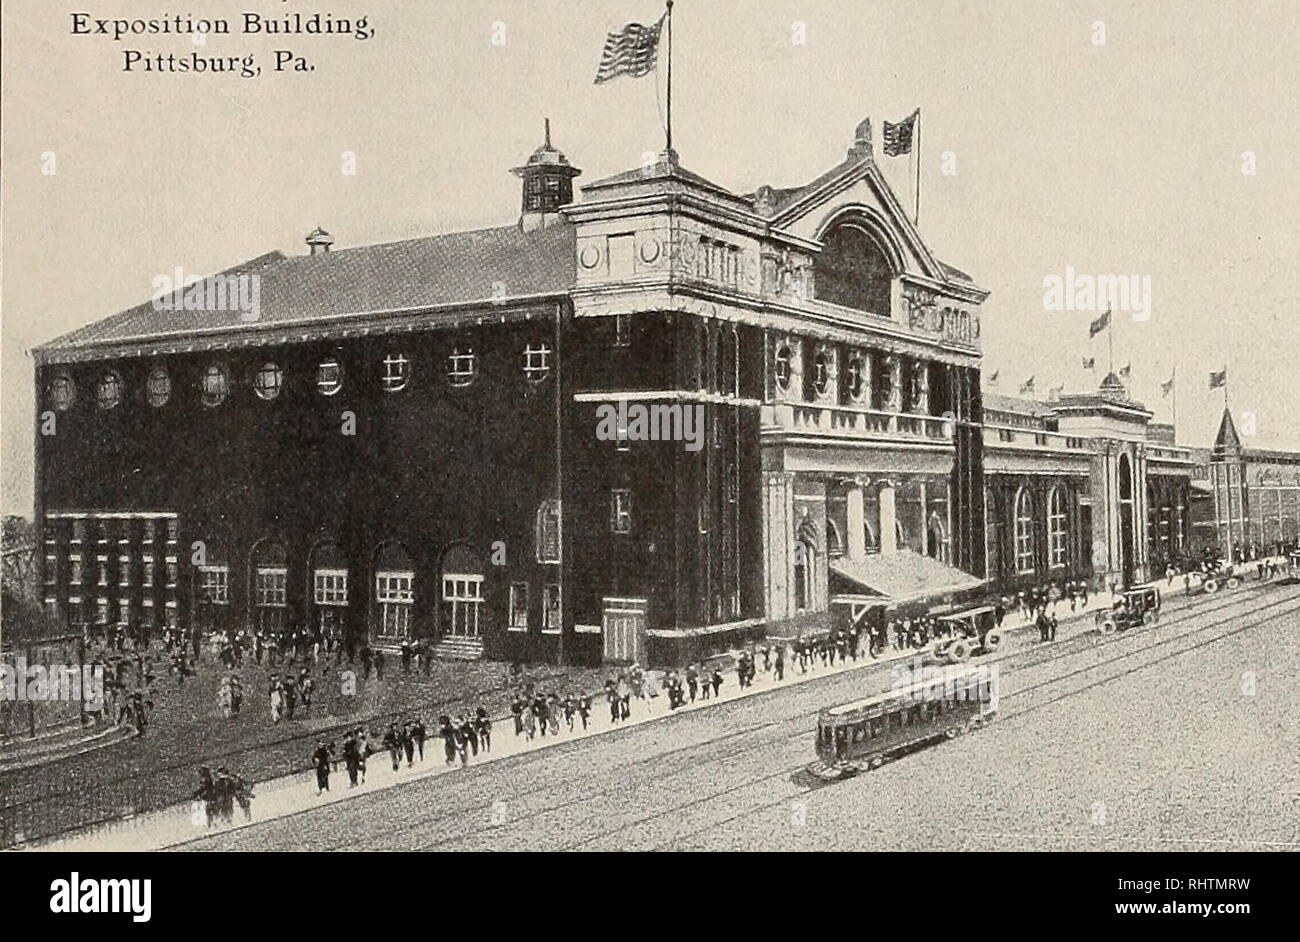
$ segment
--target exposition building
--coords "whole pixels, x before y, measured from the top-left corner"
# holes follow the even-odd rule
[[[989,293],[929,250],[876,164],[869,120],[861,123],[842,160],[805,186],[734,193],[683,168],[674,153],[573,190],[578,171],[547,139],[520,168],[523,214],[507,226],[343,249],[318,228],[300,254],[269,253],[221,274],[231,295],[255,278],[259,308],[142,304],[37,348],[36,518],[45,535],[41,569],[46,606],[71,623],[341,631],[380,647],[428,637],[442,656],[557,661],[680,662],[753,636],[813,630],[881,604],[946,602],[1053,580],[1142,581],[1155,561],[1185,546],[1192,460],[1111,375],[1097,391],[1043,403],[982,394],[981,307]],[[601,433],[610,406],[619,417],[616,435]]]

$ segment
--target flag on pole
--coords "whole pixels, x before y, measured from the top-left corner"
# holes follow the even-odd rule
[[[1173,391],[1175,383],[1175,373],[1171,372],[1169,380],[1161,383],[1162,396],[1166,397]]]
[[[1095,370],[1095,357],[1082,357],[1082,367],[1086,370]]]
[[[658,45],[666,14],[650,27],[637,23],[629,23],[621,32],[608,32],[594,84],[599,85],[621,75],[626,75],[633,78],[645,76],[656,68]]]
[[[1131,362],[1121,367],[1118,374],[1122,378],[1129,378],[1131,374]]]
[[[1000,370],[995,370],[989,377],[988,382],[989,386],[993,386],[997,385]]]
[[[883,125],[884,151],[885,156],[897,156],[911,154],[914,130],[919,114],[919,107],[913,114],[897,123],[885,121]]]
[[[1022,395],[1033,394],[1035,387],[1035,376],[1031,375],[1020,387],[1020,394]]]
[[[1111,313],[1108,309],[1102,316],[1092,321],[1090,325],[1089,334],[1090,339],[1107,328],[1110,324],[1111,317]]]
[[[1064,383],[1049,388],[1049,399],[1055,401],[1059,399],[1064,390]]]
[[[1224,370],[1210,373],[1209,380],[1209,387],[1211,390],[1226,386],[1227,371],[1226,368]]]

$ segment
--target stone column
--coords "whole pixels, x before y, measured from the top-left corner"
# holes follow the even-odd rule
[[[863,486],[855,480],[847,492],[847,553],[850,560],[859,561],[866,557],[866,542]]]
[[[896,553],[898,548],[897,541],[895,487],[890,483],[886,483],[881,486],[879,494],[880,506],[880,553],[884,555]]]

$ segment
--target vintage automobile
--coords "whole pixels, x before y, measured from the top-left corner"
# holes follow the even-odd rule
[[[947,636],[934,641],[931,653],[938,662],[954,664],[964,662],[974,655],[994,653],[1001,644],[1004,636],[1002,630],[997,627],[995,611],[992,606],[980,606],[941,616],[938,621],[950,629]]]
[[[1162,604],[1162,597],[1159,587],[1152,582],[1127,588],[1118,594],[1110,610],[1098,612],[1095,617],[1097,629],[1103,634],[1112,634],[1118,631],[1142,625],[1158,626]]]
[[[1231,565],[1221,565],[1216,569],[1210,570],[1205,574],[1201,584],[1201,590],[1207,594],[1212,594],[1223,588],[1234,589],[1241,585],[1242,580]]]

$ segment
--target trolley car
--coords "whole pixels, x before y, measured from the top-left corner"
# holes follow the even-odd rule
[[[935,670],[935,676],[865,699],[820,711],[816,741],[817,761],[807,770],[822,779],[834,779],[878,767],[904,751],[944,738],[951,739],[967,731],[984,726],[995,717],[998,705],[997,667],[974,666],[962,668]]]
[[[939,617],[939,621],[946,624],[949,629],[948,635],[935,641],[931,654],[941,663],[959,664],[965,662],[973,655],[992,653],[997,650],[1003,639],[1002,631],[996,625],[996,613],[992,606],[981,606]]]

